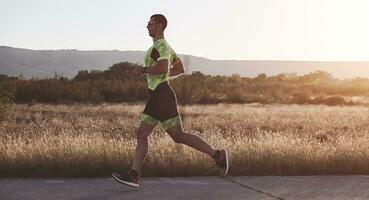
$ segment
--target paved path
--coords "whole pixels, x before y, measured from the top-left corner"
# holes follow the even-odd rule
[[[110,199],[151,199],[155,200],[176,199],[181,199],[185,200],[194,199],[222,199],[226,200],[239,199],[271,200],[278,199],[342,199],[369,199],[369,176],[260,176],[256,177],[250,176],[242,177],[230,177],[223,179],[216,177],[198,177],[184,178],[180,177],[172,178],[142,178],[140,183],[141,187],[138,189],[129,188],[117,183],[111,178],[84,178],[62,179],[0,179],[0,199],[8,200],[15,199],[50,199],[54,200],[65,199],[87,199],[91,200]]]

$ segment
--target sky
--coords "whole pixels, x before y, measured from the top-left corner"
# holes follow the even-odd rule
[[[168,18],[168,26],[165,32],[165,37],[175,51],[180,54],[188,54],[218,60],[294,60],[317,61],[369,61],[369,1],[365,0],[191,0],[181,1],[159,0],[154,1],[128,0],[0,0],[0,45],[39,50],[44,49],[114,50],[135,50],[146,51],[151,45],[153,40],[149,37],[146,26],[151,14],[162,13]]]

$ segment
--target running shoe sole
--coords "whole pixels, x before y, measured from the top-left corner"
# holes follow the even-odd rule
[[[116,181],[122,184],[132,187],[138,188],[139,186],[139,184],[127,181],[126,181],[119,179],[113,172],[112,176]]]

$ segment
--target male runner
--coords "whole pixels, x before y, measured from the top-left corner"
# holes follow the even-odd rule
[[[226,150],[215,150],[198,136],[184,132],[182,126],[181,118],[177,110],[176,96],[168,82],[169,77],[178,76],[184,72],[183,64],[180,59],[169,45],[164,38],[164,31],[167,25],[167,21],[164,15],[160,14],[156,14],[151,16],[147,26],[150,35],[153,39],[153,45],[147,52],[145,58],[145,63],[146,67],[142,68],[142,73],[146,74],[150,97],[140,118],[140,124],[137,133],[137,143],[132,167],[130,172],[121,174],[115,173],[111,174],[114,179],[123,184],[134,187],[139,187],[139,175],[148,150],[148,137],[159,121],[163,127],[173,140],[177,143],[185,144],[210,156],[214,159],[221,172],[222,177],[226,175],[229,169],[228,154]]]

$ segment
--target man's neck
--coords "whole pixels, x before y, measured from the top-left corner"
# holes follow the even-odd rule
[[[163,33],[159,34],[161,33],[157,34],[157,35],[153,37],[153,42],[156,42],[157,40],[164,39],[164,34]]]

